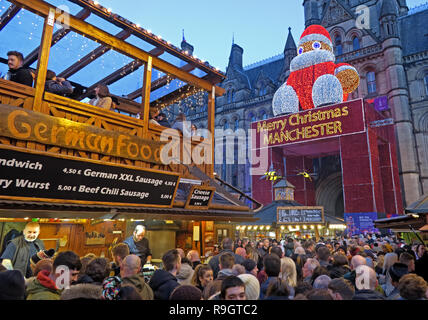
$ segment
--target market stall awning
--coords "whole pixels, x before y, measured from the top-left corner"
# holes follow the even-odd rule
[[[423,213],[413,213],[385,219],[379,219],[374,222],[376,228],[391,229],[398,231],[411,230],[427,232],[428,230],[428,225],[427,221],[428,217],[428,212]]]
[[[405,211],[407,213],[428,213],[428,194],[425,194],[406,208]]]

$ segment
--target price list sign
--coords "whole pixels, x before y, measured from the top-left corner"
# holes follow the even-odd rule
[[[88,160],[75,160],[76,158],[60,155],[48,156],[40,152],[27,150],[23,151],[3,146],[0,149],[0,198],[37,201],[56,200],[62,200],[69,203],[100,204],[116,204],[134,206],[172,207],[173,202],[179,182],[179,174],[146,169],[136,169],[132,167],[120,165],[108,165],[102,164],[98,161]]]
[[[324,214],[323,207],[301,207],[295,206],[297,207],[277,207],[277,224],[297,224],[308,223],[306,224],[315,223],[324,223]]]

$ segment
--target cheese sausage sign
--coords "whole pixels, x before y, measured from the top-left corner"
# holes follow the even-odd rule
[[[0,146],[0,198],[37,201],[44,201],[51,200],[71,203],[98,204],[120,204],[126,206],[142,206],[171,207],[179,184],[179,175],[177,174],[120,165],[106,165],[94,160],[75,160],[71,157],[60,155],[47,156],[39,152],[10,147]]]
[[[186,204],[185,208],[188,209],[208,209],[213,196],[215,192],[215,188],[213,187],[201,186],[193,186],[189,194]]]

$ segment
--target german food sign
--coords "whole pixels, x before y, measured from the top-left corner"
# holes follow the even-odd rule
[[[160,154],[163,143],[155,141],[144,139],[140,137],[103,129],[87,124],[50,116],[45,114],[8,105],[0,105],[0,136],[21,140],[32,141],[43,144],[57,146],[129,159],[161,164]]]
[[[96,160],[84,160],[62,155],[42,153],[37,151],[12,147],[0,146],[0,198],[7,199],[38,201],[50,201],[72,203],[95,204],[117,204],[127,206],[141,206],[172,207],[179,181],[178,174],[114,164],[108,165]]]
[[[261,144],[256,148],[252,149],[257,149],[276,146],[288,145],[305,142],[364,132],[366,131],[364,115],[363,104],[363,100],[356,100],[339,104],[321,108],[312,109],[288,115],[273,118],[252,123],[252,128],[256,133],[256,141]]]
[[[277,207],[277,224],[300,224],[307,223],[305,224],[316,223],[324,223],[324,212],[323,207],[298,206],[290,207]]]

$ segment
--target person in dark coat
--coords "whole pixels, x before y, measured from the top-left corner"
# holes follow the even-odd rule
[[[180,270],[181,264],[181,258],[179,252],[175,249],[170,250],[163,255],[162,259],[164,270],[160,269],[155,271],[151,279],[150,280],[149,285],[153,291],[155,300],[168,300],[172,292],[175,288],[179,286],[176,276]]]
[[[330,278],[332,279],[344,277],[343,276],[352,270],[350,268],[348,265],[348,260],[346,256],[342,254],[335,254],[333,257],[333,261],[332,266],[328,269]]]
[[[140,257],[141,261],[142,268],[147,263],[151,263],[151,259],[152,255],[151,251],[149,247],[149,243],[148,239],[144,237],[145,235],[145,227],[142,225],[137,225],[134,230],[133,235],[124,240],[124,241],[129,247],[130,254],[134,254]]]
[[[34,79],[30,70],[26,68],[23,68],[23,64],[24,60],[23,54],[17,51],[11,51],[7,53],[8,57],[8,62],[9,70],[4,77],[4,79],[32,87]]]
[[[235,264],[240,264],[242,265],[245,259],[241,256],[234,253],[233,250],[233,243],[232,239],[228,238],[224,238],[222,242],[222,250],[216,255],[210,259],[209,264],[213,271],[213,274],[214,278],[217,278],[219,270],[219,258],[222,253],[227,252],[231,252],[235,259]]]
[[[166,117],[165,113],[162,113],[162,112],[158,114],[155,120],[159,123],[159,125],[170,128],[171,126]]]
[[[351,300],[386,300],[384,296],[379,292],[375,290],[378,284],[376,274],[374,270],[366,265],[360,265],[355,269],[357,277],[356,276],[355,292],[354,296]],[[359,279],[359,276],[363,278],[361,282]],[[367,279],[370,281],[363,281]]]
[[[47,72],[45,86],[45,91],[48,92],[60,95],[65,95],[72,94],[73,92],[73,88],[69,81],[68,81],[63,78],[59,78],[55,75],[57,74],[51,70],[48,70]]]
[[[425,250],[423,254],[415,263],[415,273],[423,278],[424,278],[424,280],[428,282],[428,252],[426,251]]]
[[[13,266],[14,270],[20,270],[24,277],[29,278],[32,276],[32,271],[30,265],[30,261],[31,257],[41,251],[45,250],[44,244],[41,240],[37,239],[39,235],[40,231],[40,225],[35,222],[29,222],[25,227],[22,235],[13,239],[8,245],[0,258],[2,260],[10,260]]]

